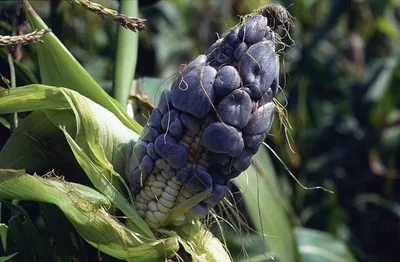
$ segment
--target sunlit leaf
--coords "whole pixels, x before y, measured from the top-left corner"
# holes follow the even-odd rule
[[[299,227],[295,229],[296,236],[299,247],[299,251],[301,255],[303,262],[334,262],[338,261],[349,262],[354,262],[356,261],[352,254],[349,251],[345,243],[333,237],[327,233],[312,229],[302,228]]]
[[[68,101],[65,99],[64,95],[55,88],[49,88],[43,85],[30,85],[23,88],[9,89],[0,89],[0,114],[5,114],[10,113],[31,111],[39,109],[63,109],[70,108]]]
[[[254,164],[243,174],[237,177],[234,182],[242,192],[246,208],[252,221],[256,227],[256,230],[265,236],[264,238],[271,254],[277,257],[281,260],[291,262],[298,261],[298,253],[295,239],[290,222],[284,208],[283,201],[280,195],[272,163],[263,146],[254,157]]]

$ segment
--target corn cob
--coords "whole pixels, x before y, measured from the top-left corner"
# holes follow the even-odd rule
[[[198,56],[185,66],[173,83],[170,89],[163,92],[158,105],[153,111],[141,136],[134,148],[129,171],[129,180],[135,200],[136,207],[141,216],[154,228],[164,226],[168,223],[179,225],[191,217],[204,217],[224,196],[231,180],[247,169],[251,163],[252,157],[268,134],[273,120],[274,105],[272,100],[278,89],[279,60],[275,52],[275,35],[274,28],[278,21],[269,21],[270,13],[260,10],[251,15],[213,44],[206,53]],[[183,204],[192,197],[207,190],[211,192],[207,197],[172,221],[168,219],[172,209]]]

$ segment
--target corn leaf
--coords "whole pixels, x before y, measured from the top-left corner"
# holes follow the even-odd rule
[[[13,254],[6,256],[4,256],[0,257],[0,262],[3,262],[8,261],[16,255],[19,253],[13,253]]]
[[[128,109],[133,111],[132,112],[133,117],[136,121],[144,126],[146,123],[148,118],[152,112],[152,108],[158,105],[161,95],[162,91],[169,88],[172,83],[171,79],[165,79],[165,80],[158,78],[146,77],[142,77],[134,81],[134,85],[131,91],[130,96],[131,108]]]
[[[172,82],[174,75],[173,77],[165,79],[150,77],[142,77],[136,80],[135,81],[134,90],[134,94],[139,96],[143,93],[147,96],[150,101],[154,106],[157,105],[161,96],[162,91],[169,88],[171,85],[173,81]]]
[[[259,262],[274,261],[274,259],[268,251],[263,238],[261,235],[253,233],[251,234],[241,235],[238,238],[238,234],[232,230],[229,230],[229,228],[224,228],[224,235],[227,242],[227,245],[235,262],[246,262],[244,261]]]
[[[242,192],[246,208],[248,211],[251,219],[259,233],[264,235],[265,242],[273,256],[277,256],[280,260],[290,262],[299,261],[298,250],[297,252],[296,241],[291,226],[285,211],[281,197],[279,196],[279,192],[275,174],[271,161],[264,147],[262,147],[254,158],[254,162],[245,173],[235,179],[234,182]]]
[[[12,170],[0,169],[0,200],[9,199],[30,200],[54,204],[59,207],[71,222],[82,237],[88,242],[100,250],[119,259],[147,259],[151,261],[161,257],[169,256],[175,252],[178,248],[177,239],[173,238],[159,240],[144,244],[138,242],[136,234],[128,229],[121,223],[106,212],[106,209],[110,207],[111,203],[105,196],[90,188],[79,184],[71,183],[55,178],[50,178],[46,179],[41,177],[28,175],[22,171]]]
[[[11,113],[31,111],[41,109],[65,109],[70,108],[68,101],[65,99],[64,95],[55,88],[48,88],[47,86],[34,84],[36,85],[29,85],[25,88],[7,89],[0,89],[0,114],[6,114]]]
[[[312,229],[298,227],[295,230],[296,235],[300,253],[303,261],[306,262],[312,262],[316,261],[321,262],[331,262],[338,261],[351,262],[355,262],[356,260],[352,254],[349,251],[345,243],[335,238],[329,234],[324,232]]]
[[[130,91],[136,68],[138,47],[138,39],[139,41],[138,33],[135,33],[122,27],[118,27],[118,37],[116,51],[116,60],[114,74],[113,93],[113,97],[123,105],[123,106],[127,105],[128,96]],[[138,16],[138,0],[132,0],[130,1],[120,1],[120,12],[128,16],[134,17]]]
[[[112,112],[128,127],[133,130],[140,133],[143,128],[131,118],[128,115],[120,104],[107,95],[105,91],[101,88],[57,38],[53,33],[48,33],[41,38],[44,42],[36,46],[38,54],[41,79],[43,84],[64,87],[74,90],[89,98]],[[24,2],[24,9],[31,25],[35,29],[43,29],[48,27],[32,8],[26,0]]]

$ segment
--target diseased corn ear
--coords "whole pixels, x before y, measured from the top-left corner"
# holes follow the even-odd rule
[[[131,160],[129,178],[137,209],[141,216],[154,228],[166,226],[170,223],[177,225],[184,223],[191,218],[205,216],[226,194],[230,181],[248,168],[251,163],[252,157],[268,134],[272,123],[274,111],[273,98],[278,90],[279,61],[275,52],[275,33],[269,26],[271,21],[259,13],[255,13],[240,24],[226,33],[224,37],[215,42],[206,53],[196,57],[181,71],[169,90],[163,92],[158,106],[151,115],[145,127],[140,140],[135,146]],[[176,214],[176,210],[181,210],[181,214]]]

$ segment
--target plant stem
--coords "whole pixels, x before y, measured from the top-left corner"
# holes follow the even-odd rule
[[[15,88],[16,87],[16,83],[15,70],[13,59],[10,53],[8,53],[8,60],[10,71],[11,88]],[[18,124],[18,115],[17,113],[13,113],[12,115],[11,113],[10,128],[11,132],[15,130],[17,128]]]
[[[134,76],[136,68],[138,47],[138,35],[125,29],[120,27],[118,30],[118,36],[116,48],[116,62],[114,71],[113,92],[113,96],[116,100],[120,102],[124,108],[126,107],[129,93]],[[138,12],[138,0],[133,0],[131,1],[121,1],[120,8],[120,12],[132,16],[137,16]]]

